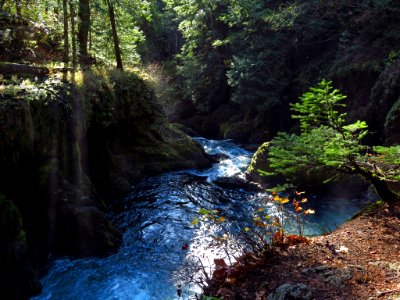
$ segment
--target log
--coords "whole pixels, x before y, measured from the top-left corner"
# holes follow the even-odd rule
[[[0,74],[8,75],[9,74],[27,74],[39,76],[45,76],[49,74],[49,69],[45,67],[33,66],[21,64],[13,63],[0,63]]]

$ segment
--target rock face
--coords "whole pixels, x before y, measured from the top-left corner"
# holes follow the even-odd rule
[[[299,283],[301,284],[284,284],[277,288],[276,292],[269,295],[268,294],[267,300],[284,300],[288,299],[299,300],[311,300],[312,298],[312,290],[309,286]]]
[[[168,124],[150,89],[136,75],[117,72],[111,72],[107,74],[84,73],[81,86],[49,79],[25,86],[21,82],[8,84],[0,99],[0,193],[5,195],[9,204],[0,203],[1,208],[13,207],[11,214],[2,217],[8,228],[13,231],[1,236],[0,245],[1,278],[7,283],[2,291],[10,299],[26,299],[39,290],[35,271],[45,266],[48,256],[69,255],[75,256],[106,255],[116,250],[120,243],[120,235],[106,217],[104,211],[108,199],[128,193],[134,180],[139,180],[144,176],[181,168],[206,167],[212,163],[199,145],[173,125]],[[6,236],[22,236],[16,232],[24,232],[24,238],[17,239]]]
[[[7,299],[26,299],[40,291],[41,285],[38,279],[38,274],[34,270],[29,260],[28,249],[26,239],[26,235],[22,227],[22,220],[20,212],[13,202],[8,199],[4,196],[0,194],[0,234],[1,238],[0,245],[0,279],[2,288],[4,295]]]

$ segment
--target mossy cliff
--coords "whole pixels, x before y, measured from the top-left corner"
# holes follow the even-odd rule
[[[49,256],[70,255],[75,256],[106,255],[117,249],[120,243],[120,235],[106,218],[105,211],[107,200],[129,192],[132,183],[146,175],[150,175],[169,170],[209,166],[210,162],[201,147],[173,125],[167,123],[152,91],[134,74],[118,72],[97,71],[76,74],[76,78],[68,82],[49,78],[41,80],[3,79],[0,88],[0,192],[0,210],[2,234],[0,244],[0,281],[5,284],[2,293],[10,299],[25,299],[39,290],[36,271],[45,266]]]

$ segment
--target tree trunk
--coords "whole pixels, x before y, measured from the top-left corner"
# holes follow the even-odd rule
[[[382,200],[386,202],[390,205],[400,201],[400,195],[395,192],[391,190],[386,182],[375,177],[373,177],[370,181],[374,187],[377,193],[382,199]]]
[[[21,18],[22,15],[21,10],[21,0],[15,0],[16,7],[16,11],[17,17]]]
[[[116,26],[115,18],[115,14],[113,5],[112,0],[107,0],[109,15],[112,31],[114,45],[114,49],[117,66],[117,68],[123,70],[122,60],[121,55],[118,36]]]
[[[69,59],[69,48],[68,29],[68,13],[67,0],[63,0],[63,25],[64,33],[63,31],[64,39],[64,55],[63,59],[65,66],[63,67],[68,67]]]
[[[72,0],[69,0],[70,13],[71,21],[71,30],[72,48],[72,61],[73,69],[76,69],[77,59],[76,46],[76,42],[75,19],[75,9]]]
[[[354,167],[355,171],[354,173],[358,173],[359,174],[369,181],[374,187],[376,191],[376,192],[382,200],[386,202],[391,206],[395,203],[400,201],[400,195],[389,188],[388,183],[374,175],[375,174],[371,171],[363,168],[353,159],[351,159],[350,162],[353,167]]]
[[[88,36],[90,25],[90,0],[79,0],[79,13],[78,13],[80,21],[78,30],[79,52],[79,62],[83,68],[87,66],[89,62],[88,51]]]

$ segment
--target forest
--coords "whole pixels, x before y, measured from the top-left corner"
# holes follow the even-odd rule
[[[0,0],[0,283],[3,299],[199,299],[203,300],[240,299],[400,299],[400,1],[393,0]]]

